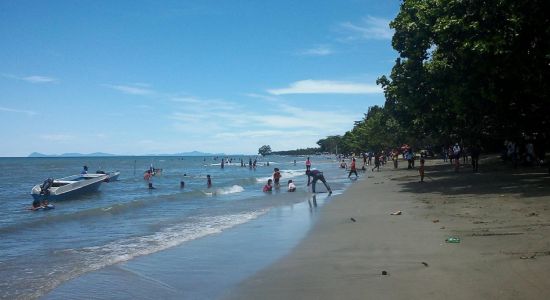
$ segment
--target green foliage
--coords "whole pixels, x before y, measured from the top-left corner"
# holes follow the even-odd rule
[[[451,140],[470,142],[481,140],[512,138],[550,131],[550,115],[547,110],[550,103],[550,8],[546,0],[529,0],[523,1],[501,0],[480,1],[472,0],[404,0],[398,15],[389,25],[396,30],[391,44],[401,54],[388,78],[383,76],[377,81],[384,89],[386,100],[385,107],[409,136],[434,139],[443,142]]]
[[[326,138],[320,140],[316,143],[320,146],[319,152],[337,153],[341,147],[340,142],[341,144],[342,137],[340,136],[330,136]]]
[[[304,149],[300,149],[284,151],[274,151],[270,154],[279,155],[292,155],[296,156],[301,155],[313,155],[318,154],[322,152],[320,149],[321,148],[308,148]]]
[[[259,148],[258,153],[263,156],[270,155],[272,152],[271,147],[268,145],[264,145]]]
[[[342,136],[333,136],[317,141],[322,151],[344,153],[374,151],[399,146],[406,143],[415,147],[430,144],[447,144],[461,141],[467,144],[481,142],[483,146],[498,145],[505,139],[518,139],[524,136],[550,133],[550,5],[548,0],[403,0],[398,15],[389,25],[395,30],[391,45],[400,53],[389,76],[381,76],[376,82],[383,87],[386,100],[384,107],[371,107],[363,120],[356,122],[353,128]]]

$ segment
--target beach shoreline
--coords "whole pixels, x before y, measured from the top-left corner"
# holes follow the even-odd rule
[[[492,157],[481,162],[480,173],[472,173],[470,165],[463,166],[457,174],[450,165],[434,159],[427,162],[425,183],[419,183],[418,171],[401,168],[395,171],[388,163],[381,172],[364,172],[363,178],[321,209],[319,219],[307,236],[291,253],[243,282],[225,294],[225,299],[419,299],[546,299],[550,293],[548,286],[550,269],[550,178],[546,169],[533,167],[515,170],[496,161]],[[446,243],[448,237],[460,237],[460,243]],[[400,210],[402,215],[390,215]]]

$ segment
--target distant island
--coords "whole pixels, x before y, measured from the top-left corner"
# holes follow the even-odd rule
[[[186,152],[170,154],[155,154],[133,155],[122,155],[112,154],[100,152],[96,152],[87,154],[77,153],[50,154],[46,154],[35,152],[28,155],[28,157],[100,157],[123,156],[226,156],[222,153],[215,154],[211,153],[207,153],[196,151],[191,152]]]

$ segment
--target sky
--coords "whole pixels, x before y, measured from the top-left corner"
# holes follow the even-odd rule
[[[103,152],[122,155],[165,154],[195,151],[232,154],[256,154],[262,145],[270,145],[273,151],[315,147],[318,140],[331,135],[342,135],[353,128],[354,122],[362,119],[370,106],[384,104],[383,92],[375,82],[378,77],[389,74],[398,54],[391,47],[392,31],[388,24],[398,13],[400,1],[349,0],[305,1],[212,0],[190,1],[105,1],[60,1],[2,0],[0,4],[0,77],[0,157],[26,156],[33,152],[49,154]]]

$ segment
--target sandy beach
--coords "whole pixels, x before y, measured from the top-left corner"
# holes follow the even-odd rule
[[[418,170],[407,170],[403,161],[396,171],[388,164],[378,172],[363,173],[358,181],[343,194],[319,209],[320,219],[304,240],[288,255],[245,281],[224,296],[228,299],[515,299],[548,299],[550,295],[550,185],[550,177],[546,168],[526,167],[515,170],[492,157],[482,159],[479,174],[472,173],[469,165],[463,166],[458,174],[440,160],[427,161],[426,183],[419,183]],[[460,243],[446,243],[448,237],[460,237]],[[400,216],[390,214],[401,210]]]

